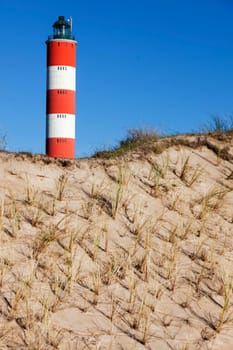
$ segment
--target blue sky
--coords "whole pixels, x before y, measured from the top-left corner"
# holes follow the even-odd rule
[[[0,0],[1,20],[1,73],[0,86],[1,102],[0,131],[7,134],[8,151],[30,151],[34,153],[44,153],[45,135],[46,52],[45,40],[52,32],[52,25],[59,15],[73,16],[73,33],[79,43],[77,50],[77,98],[76,153],[77,157],[88,156],[98,149],[114,145],[125,136],[128,128],[154,128],[163,133],[190,132],[197,130],[210,119],[211,114],[229,115],[233,110],[233,0],[120,0],[116,1],[98,0],[51,1],[47,0],[34,1],[28,0]]]

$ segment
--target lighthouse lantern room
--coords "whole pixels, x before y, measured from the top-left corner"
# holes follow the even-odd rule
[[[76,81],[76,49],[77,43],[72,34],[72,18],[66,20],[64,16],[59,16],[57,21],[53,25],[53,35],[49,37],[46,42],[47,46],[47,84],[46,107],[46,154],[51,157],[64,158],[68,158],[73,159],[75,156],[75,135]]]

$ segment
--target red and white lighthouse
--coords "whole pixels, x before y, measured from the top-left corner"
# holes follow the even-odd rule
[[[64,16],[59,16],[57,21],[53,25],[53,35],[49,37],[46,42],[47,46],[47,85],[46,108],[46,154],[51,157],[66,158],[75,158],[75,136],[76,80],[76,50],[77,42],[72,35],[72,19],[66,20]]]

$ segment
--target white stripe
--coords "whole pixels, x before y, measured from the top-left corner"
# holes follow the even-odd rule
[[[58,38],[60,39],[49,39],[45,42],[47,43],[55,41],[57,42],[61,42],[74,43],[78,44],[79,43],[75,40],[67,39],[62,39]]]
[[[58,114],[48,114],[47,117],[47,127],[46,131],[47,133],[46,137],[49,138],[64,138],[75,138],[75,115],[71,114],[62,114],[56,113]]]
[[[62,89],[71,90],[75,91],[76,87],[76,69],[75,67],[67,66],[50,66],[48,67],[47,68],[47,90],[56,89]]]

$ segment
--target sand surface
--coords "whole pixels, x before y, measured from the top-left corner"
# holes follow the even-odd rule
[[[227,151],[227,157],[203,145],[194,148],[182,145],[177,145],[164,149],[160,154],[135,152],[118,159],[83,159],[72,161],[52,160],[44,156],[0,152],[0,349],[33,349],[39,350],[64,349],[119,349],[192,350],[196,349],[233,350],[233,253],[233,144],[231,140],[226,141],[210,140],[215,146]]]

